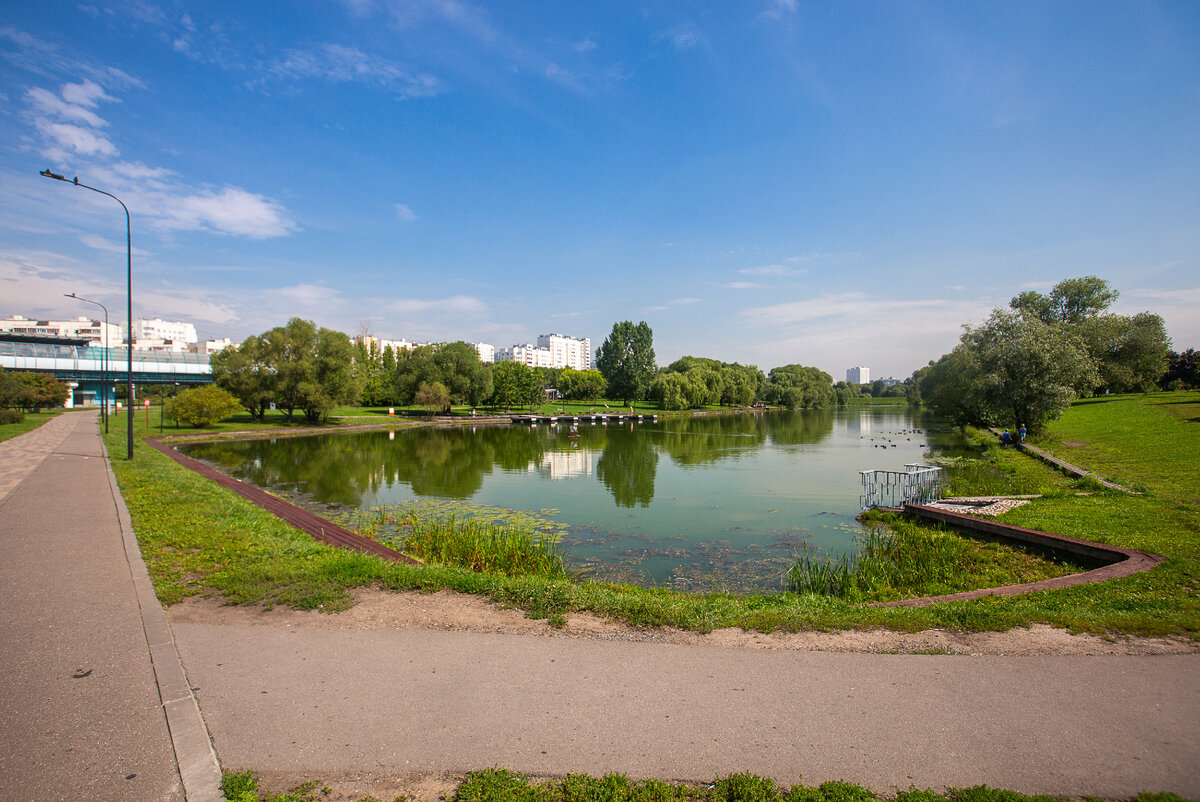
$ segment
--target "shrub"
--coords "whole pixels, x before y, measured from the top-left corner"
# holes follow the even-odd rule
[[[4,409],[0,409],[0,425],[7,424],[21,423],[24,418],[24,414],[20,410]]]
[[[232,415],[241,408],[240,402],[228,392],[214,385],[209,385],[183,391],[165,403],[164,414],[173,420],[189,424],[194,427],[207,427]]]

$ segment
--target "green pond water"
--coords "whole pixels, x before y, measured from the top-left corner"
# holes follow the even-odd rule
[[[903,470],[905,465],[959,447],[958,436],[908,407],[862,407],[850,409],[717,415],[642,423],[580,425],[575,438],[567,425],[527,425],[405,429],[182,446],[181,450],[230,474],[340,520],[360,524],[373,520],[371,510],[415,507],[427,514],[511,518],[507,510],[521,511],[520,519],[560,533],[568,565],[603,579],[694,590],[779,591],[783,575],[801,548],[844,553],[854,551],[862,486],[858,471],[872,469]]]

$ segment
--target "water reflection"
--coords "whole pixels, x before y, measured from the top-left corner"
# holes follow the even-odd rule
[[[509,472],[539,471],[552,479],[588,477],[594,472],[619,507],[646,507],[653,501],[659,456],[663,453],[679,466],[702,466],[739,458],[770,443],[785,446],[819,443],[833,431],[833,412],[813,411],[802,414],[725,415],[677,419],[651,425],[581,426],[577,438],[569,437],[562,427],[530,426],[414,429],[393,437],[377,432],[189,445],[183,450],[255,485],[297,491],[321,503],[356,506],[364,496],[398,483],[408,484],[416,495],[466,500],[481,490],[485,477],[497,469]]]
[[[422,501],[461,505],[463,515],[475,504],[547,513],[566,529],[571,558],[594,568],[599,577],[704,588],[717,581],[727,587],[768,587],[797,548],[851,549],[860,484],[858,471],[872,468],[901,469],[906,462],[919,462],[936,437],[908,438],[918,419],[905,408],[730,415],[669,419],[652,424],[582,425],[574,438],[566,426],[486,426],[378,431],[183,446],[182,450],[250,483],[319,506],[368,508]]]

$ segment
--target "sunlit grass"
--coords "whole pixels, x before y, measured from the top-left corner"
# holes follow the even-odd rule
[[[699,631],[735,626],[764,631],[880,627],[909,631],[933,628],[992,630],[1041,623],[1097,632],[1200,637],[1200,521],[1193,501],[1110,493],[1076,496],[1070,487],[1004,515],[1004,521],[1057,533],[1147,550],[1169,557],[1167,562],[1152,571],[1096,585],[911,608],[865,608],[845,598],[794,592],[740,596],[719,592],[697,593],[532,575],[506,576],[441,565],[407,566],[323,545],[241,498],[188,471],[147,446],[139,445],[132,463],[124,459],[125,422],[114,418],[107,446],[159,597],[167,605],[198,594],[237,604],[289,605],[302,609],[342,610],[352,603],[350,591],[360,587],[428,591],[447,589],[477,594],[559,624],[572,612],[585,611],[638,626],[670,626]],[[1151,439],[1197,437],[1195,428],[1177,431],[1168,412],[1150,406],[1163,420],[1145,419],[1138,436]],[[1195,470],[1179,463],[1192,446],[1161,448],[1160,470]],[[1051,471],[1033,460],[1007,450],[1000,460],[1026,460],[1029,471]],[[156,432],[155,419],[144,429],[144,418],[137,421],[137,436]],[[1148,475],[1150,489],[1179,483]],[[1063,420],[1069,425],[1076,410],[1069,410]],[[1105,465],[1083,465],[1103,472]]]

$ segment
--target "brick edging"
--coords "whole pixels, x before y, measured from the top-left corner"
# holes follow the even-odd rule
[[[1114,546],[981,519],[965,514],[923,505],[905,505],[905,510],[921,517],[980,532],[1001,538],[1061,551],[1106,564],[1090,571],[1028,583],[975,590],[945,595],[876,603],[866,606],[879,607],[917,607],[942,602],[971,600],[989,596],[1010,596],[1036,591],[1057,589],[1100,582],[1149,570],[1165,560],[1162,556],[1143,551]]]
[[[380,557],[395,562],[419,565],[420,562],[402,553],[350,531],[254,486],[231,477],[160,442],[155,438],[147,438],[143,441],[186,468],[230,490],[323,543]]]

